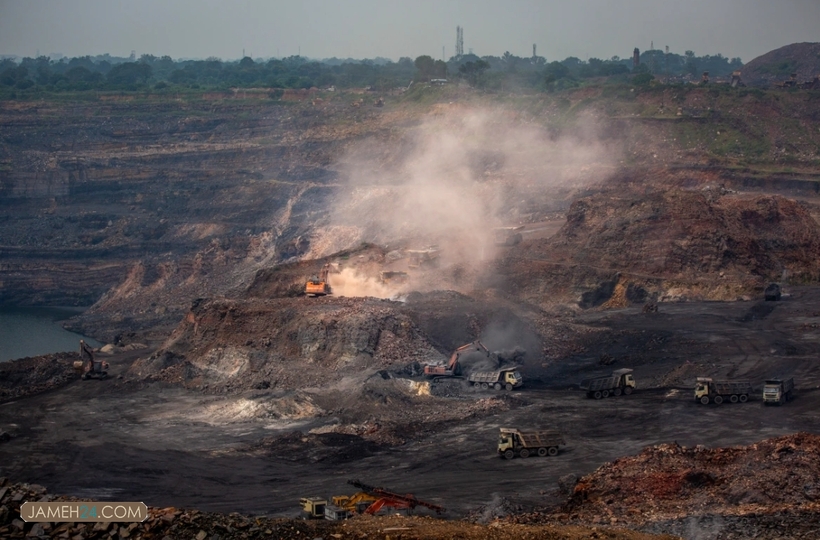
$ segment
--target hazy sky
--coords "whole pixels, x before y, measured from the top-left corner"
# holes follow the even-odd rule
[[[472,47],[474,54],[501,56],[506,50],[518,56],[530,56],[535,42],[538,54],[549,59],[631,56],[633,47],[662,49],[666,45],[679,54],[690,48],[698,55],[718,53],[748,61],[765,52],[795,42],[820,41],[820,0],[362,0],[225,0],[0,0],[0,54],[29,55],[59,53],[68,56],[109,53],[116,56],[128,56],[131,51],[182,58],[240,58],[243,53],[263,58],[299,54],[312,58],[344,57],[363,58],[430,55],[437,58],[453,56],[457,25],[463,26],[465,53]]]

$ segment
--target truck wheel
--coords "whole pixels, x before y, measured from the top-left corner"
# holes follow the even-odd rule
[[[482,390],[486,390],[490,388],[489,387],[488,383],[481,383],[481,388]]]
[[[507,383],[505,386],[506,391],[512,391],[513,389],[513,385],[511,383]]]
[[[497,391],[500,391],[502,389],[502,385],[500,383],[496,382],[494,385],[494,389]]]
[[[514,458],[515,456],[515,454],[513,450],[509,449],[505,451],[503,455],[507,460],[510,460]]]
[[[742,404],[743,403],[747,402],[748,398],[748,395],[744,394],[743,394],[739,396],[739,400]]]
[[[730,399],[728,400],[732,403],[737,403],[738,401],[738,396],[736,395],[731,395]]]
[[[593,395],[594,399],[596,399],[597,400],[602,398],[602,393],[599,391],[595,391]]]
[[[633,388],[630,386],[626,386],[623,391],[625,395],[629,395],[633,392]]]
[[[719,396],[715,396],[714,401],[715,404],[719,405],[723,403],[723,400],[722,396],[718,395]]]
[[[543,457],[547,455],[548,451],[547,448],[542,447],[537,450],[537,454],[539,457]]]
[[[702,396],[700,399],[700,403],[704,405],[708,405],[709,403],[709,397],[707,396]]]
[[[613,390],[613,395],[617,397],[621,395],[622,393],[622,392],[621,388],[617,388]]]
[[[548,450],[548,455],[551,456],[556,456],[558,453],[558,448],[556,447],[550,447]]]
[[[601,392],[603,398],[605,398],[609,397],[609,391],[607,390],[603,390],[602,393]]]
[[[521,458],[525,458],[529,457],[530,453],[528,449],[524,448],[523,448],[519,451],[519,455]]]

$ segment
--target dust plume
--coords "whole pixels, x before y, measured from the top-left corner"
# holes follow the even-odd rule
[[[425,280],[428,290],[436,288],[469,289],[470,281],[463,275],[482,271],[495,256],[498,248],[494,228],[539,221],[554,202],[556,190],[575,190],[601,178],[601,168],[609,172],[613,153],[594,136],[595,129],[587,126],[573,135],[555,139],[541,126],[521,119],[516,112],[442,104],[416,126],[384,137],[390,140],[368,140],[349,152],[343,162],[345,181],[334,201],[327,225],[314,233],[308,258],[324,256],[363,242],[369,242],[412,250],[437,249],[439,269],[459,267],[458,279],[446,279],[447,272],[437,272],[437,280]],[[406,263],[397,262],[390,269],[407,269]]]
[[[330,274],[329,281],[334,295],[339,296],[346,296],[353,297],[366,296],[378,298],[392,298],[395,294],[395,289],[387,286],[379,281],[374,277],[367,276],[351,268],[345,268],[338,273]]]

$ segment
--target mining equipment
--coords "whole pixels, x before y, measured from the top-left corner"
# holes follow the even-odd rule
[[[523,229],[523,226],[515,226],[513,227],[498,227],[493,229],[494,241],[495,245],[500,246],[514,246],[518,244],[523,240],[523,236],[519,231]]]
[[[327,505],[327,500],[319,497],[308,497],[306,498],[300,498],[300,505],[302,508],[302,514],[305,519],[321,519],[325,518],[325,508]]]
[[[108,375],[107,371],[110,366],[108,362],[104,361],[98,361],[95,359],[94,350],[82,340],[80,340],[79,351],[80,360],[74,362],[73,366],[76,370],[81,371],[83,380],[94,379],[105,379]]]
[[[379,281],[383,284],[402,284],[407,282],[409,275],[407,272],[399,271],[382,271],[379,275]]]
[[[429,246],[428,248],[420,250],[404,250],[409,259],[408,264],[408,268],[419,268],[423,266],[434,266],[438,263],[438,259],[440,254],[439,250],[437,246]]]
[[[333,293],[328,281],[328,276],[332,268],[330,264],[325,264],[322,268],[318,276],[312,276],[307,282],[305,286],[305,294],[310,297],[329,295]]]
[[[794,386],[794,378],[787,379],[774,379],[766,380],[763,389],[763,401],[764,405],[775,404],[782,405],[793,398]]]
[[[498,391],[503,388],[510,391],[523,385],[523,378],[518,370],[518,366],[512,366],[501,370],[485,372],[473,372],[468,375],[468,382],[472,386],[487,390],[491,387]]]
[[[523,431],[511,428],[501,428],[497,452],[499,456],[508,459],[513,459],[516,455],[523,458],[533,455],[544,456],[554,456],[558,454],[559,446],[566,444],[562,435],[557,431],[552,430],[540,431]]]
[[[694,394],[695,401],[707,406],[711,401],[718,405],[727,400],[733,403],[741,402],[742,403],[746,402],[751,391],[751,384],[747,381],[715,381],[709,377],[698,377],[696,383]]]
[[[624,368],[613,371],[610,376],[599,377],[583,380],[579,387],[586,392],[587,397],[598,399],[605,398],[610,396],[620,396],[621,394],[630,395],[637,387],[636,383],[632,375],[633,369]]]
[[[781,288],[777,283],[771,283],[764,289],[764,297],[765,301],[779,301],[782,295]]]
[[[434,511],[438,514],[446,512],[445,508],[441,506],[418,499],[413,494],[399,494],[380,487],[376,487],[365,484],[357,480],[350,480],[347,482],[361,490],[361,491],[378,498],[363,511],[367,514],[375,514],[385,507],[397,509],[406,509],[411,510],[417,507],[424,507]]]
[[[479,340],[462,346],[454,351],[446,365],[428,364],[424,366],[424,375],[428,377],[438,378],[460,378],[462,375],[462,368],[459,362],[459,358],[462,354],[479,351],[490,357],[491,353]]]

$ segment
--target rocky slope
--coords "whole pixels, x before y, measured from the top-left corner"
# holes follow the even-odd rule
[[[782,82],[788,80],[792,73],[796,73],[798,82],[811,80],[820,74],[820,43],[795,43],[781,47],[758,57],[745,64],[742,71],[742,78],[750,84],[757,85],[772,85],[777,82]]]
[[[769,281],[816,282],[820,277],[816,254],[820,248],[820,227],[805,205],[782,197],[736,194],[721,190],[696,191],[676,190],[623,196],[623,192],[605,192],[575,201],[568,212],[565,226],[552,238],[526,244],[498,264],[514,290],[532,301],[563,290],[566,297],[573,294],[581,307],[620,306],[652,300],[710,299],[729,300],[758,295]]]
[[[557,514],[535,514],[514,519],[520,522],[559,520],[590,522],[611,521],[646,530],[677,531],[686,538],[701,534],[714,538],[779,538],[784,534],[791,538],[812,538],[818,527],[817,511],[820,494],[816,488],[820,471],[820,436],[805,432],[761,441],[749,446],[728,448],[682,447],[675,443],[650,447],[637,455],[618,459],[577,480],[568,501]]]

